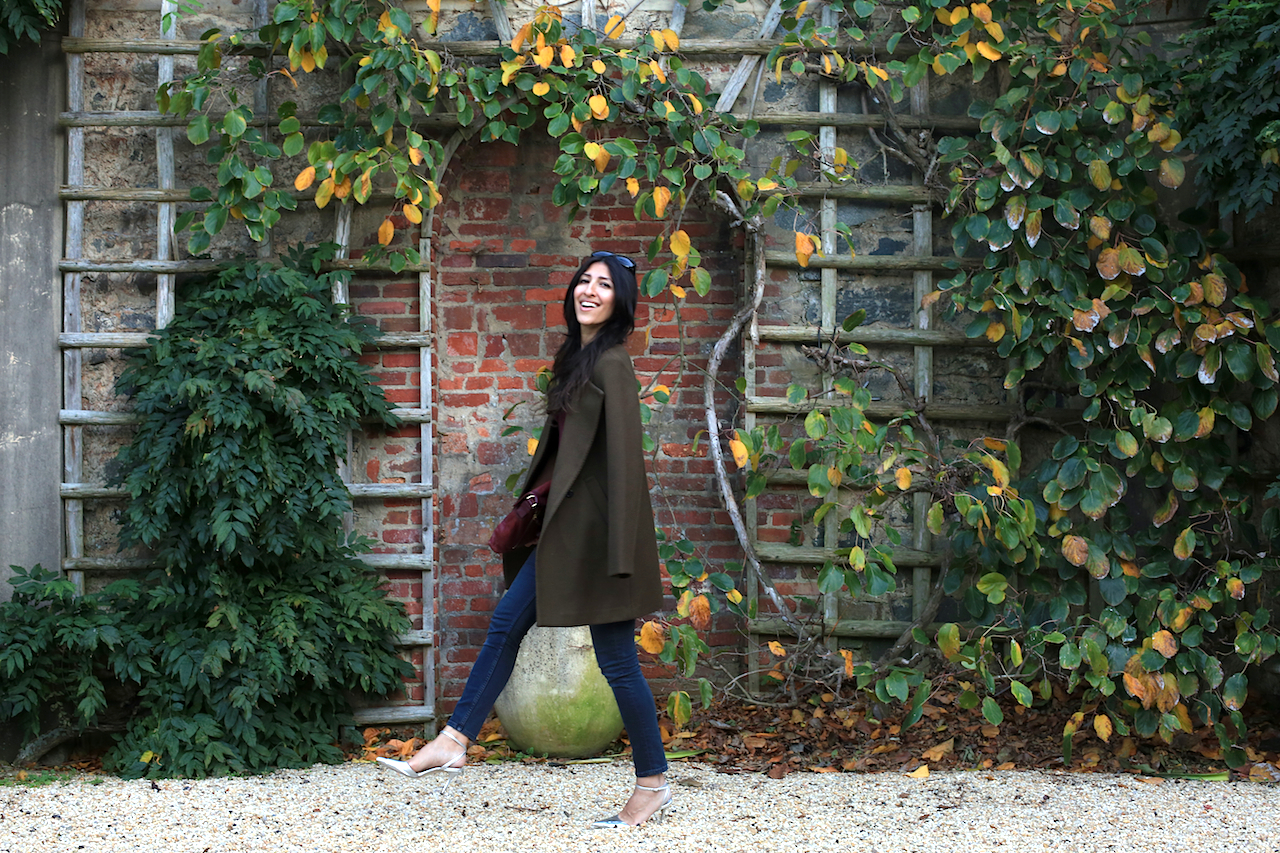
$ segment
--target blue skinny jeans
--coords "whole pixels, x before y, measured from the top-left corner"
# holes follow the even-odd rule
[[[448,724],[468,738],[474,740],[513,670],[522,639],[536,622],[536,602],[535,549],[493,611],[487,636]],[[636,776],[643,777],[666,773],[667,766],[658,725],[653,695],[640,668],[634,640],[634,619],[590,626],[597,662],[612,690],[631,743]]]

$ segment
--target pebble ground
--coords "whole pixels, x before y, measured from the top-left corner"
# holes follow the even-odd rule
[[[396,853],[486,851],[659,851],[677,853],[709,851],[853,851],[857,853],[922,853],[1006,851],[1177,853],[1280,852],[1280,788],[1271,785],[1042,772],[939,772],[921,780],[898,774],[820,774],[796,772],[779,781],[760,774],[722,774],[695,764],[676,763],[670,775],[676,800],[665,821],[629,831],[589,829],[590,821],[616,812],[629,793],[630,765],[482,765],[469,767],[442,798],[436,781],[403,778],[364,762],[254,777],[201,780],[126,781],[94,775],[51,785],[0,787],[0,852],[9,853],[152,851],[167,853],[229,853],[243,851]]]

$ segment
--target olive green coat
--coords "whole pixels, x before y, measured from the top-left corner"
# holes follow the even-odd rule
[[[653,515],[643,454],[642,432],[635,374],[625,348],[617,346],[600,355],[590,382],[583,388],[565,418],[564,435],[560,435],[553,416],[548,417],[521,493],[535,481],[553,445],[558,449],[536,557],[537,624],[544,626],[575,626],[630,620],[661,608],[663,598]],[[505,581],[509,586],[529,555],[529,549],[518,549],[503,555]]]

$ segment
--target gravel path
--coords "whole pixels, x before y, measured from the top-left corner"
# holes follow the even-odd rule
[[[166,853],[220,853],[234,851],[361,851],[367,853],[386,851],[681,851],[855,851],[859,853],[1011,851],[1209,853],[1216,851],[1280,851],[1280,787],[1259,784],[1146,779],[1142,777],[1032,772],[941,772],[920,780],[897,774],[792,774],[779,781],[763,775],[725,775],[695,764],[676,764],[671,775],[678,800],[665,822],[629,832],[588,829],[590,820],[615,812],[628,794],[629,764],[560,766],[507,764],[470,766],[442,800],[434,795],[439,785],[394,776],[366,762],[256,777],[197,781],[129,781],[93,776],[43,787],[0,787],[0,851],[7,853],[159,851]]]

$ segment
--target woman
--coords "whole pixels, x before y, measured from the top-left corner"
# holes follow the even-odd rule
[[[412,777],[438,771],[452,777],[463,770],[468,744],[475,738],[511,673],[522,638],[532,626],[590,626],[597,660],[615,695],[632,746],[637,785],[619,814],[596,822],[593,827],[636,827],[671,804],[671,793],[664,777],[667,768],[652,693],[640,670],[634,642],[634,619],[661,607],[662,597],[654,524],[644,463],[636,377],[623,343],[633,329],[638,294],[634,262],[611,252],[595,252],[579,266],[563,301],[568,335],[555,356],[546,423],[521,494],[546,481],[551,482],[539,545],[503,554],[507,591],[494,610],[486,639],[453,715],[438,737],[407,761],[379,758],[382,765]]]

